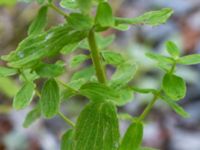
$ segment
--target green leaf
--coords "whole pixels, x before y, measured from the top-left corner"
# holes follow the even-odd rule
[[[31,81],[33,81],[39,78],[39,77],[36,72],[30,69],[23,69],[22,71],[21,69],[20,80],[21,80],[25,82],[26,80]]]
[[[135,87],[129,87],[134,91],[140,93],[146,94],[147,93],[153,93],[158,92],[154,89],[144,88],[146,89]]]
[[[78,71],[74,73],[71,79],[71,81],[81,79],[86,79],[84,80],[89,81],[92,77],[93,75],[94,77],[95,73],[94,67],[90,66],[90,67],[85,68]]]
[[[108,64],[117,65],[122,64],[125,60],[122,56],[121,54],[109,51],[102,51],[101,54],[107,65]]]
[[[73,146],[72,148],[73,144],[73,140],[74,130],[73,129],[69,129],[69,130],[65,132],[62,136],[61,141],[61,150],[73,150]]]
[[[102,50],[100,49],[105,49],[107,47],[111,44],[112,44],[115,39],[115,35],[105,36],[100,35],[102,34],[97,34],[96,32],[95,37],[96,41],[99,49]],[[87,40],[83,40],[80,44],[80,48],[85,49],[90,49],[88,43],[88,41]]]
[[[117,87],[119,88],[127,84],[134,76],[137,68],[135,64],[125,63],[122,64],[118,66],[116,71],[112,76],[110,83],[112,87]]]
[[[62,7],[68,9],[77,9],[78,7],[78,5],[76,1],[72,0],[61,0],[60,5]]]
[[[129,29],[129,25],[125,24],[119,24],[111,27],[117,30],[123,31],[127,31]]]
[[[42,114],[47,118],[50,118],[57,114],[59,107],[60,102],[59,89],[57,82],[53,79],[50,79],[46,81],[42,89],[40,102],[41,110]]]
[[[127,113],[118,113],[118,119],[123,120],[133,121],[134,118],[129,114]]]
[[[24,121],[23,126],[25,128],[27,128],[41,116],[41,113],[39,105],[37,106],[28,113]]]
[[[184,56],[178,59],[177,63],[185,65],[190,65],[199,64],[200,62],[200,54],[194,54],[190,55]]]
[[[38,66],[35,69],[36,73],[41,77],[45,77],[43,78],[48,77],[46,78],[56,77],[60,75],[65,72],[65,66],[64,62],[60,61],[58,61],[54,64],[50,64],[42,63]]]
[[[61,49],[61,54],[69,54],[75,51],[79,46],[80,42],[78,42],[76,43],[69,44],[65,46]]]
[[[140,122],[133,122],[128,128],[122,140],[122,142],[120,146],[119,150],[138,150],[138,149],[140,146],[142,142],[143,136],[143,124]]]
[[[69,44],[76,43],[82,40],[86,36],[86,32],[80,31],[75,31],[71,29],[72,28],[67,25],[62,25],[55,27],[50,30],[47,32],[37,35],[33,35],[28,37],[20,43],[17,49],[13,52],[6,56],[1,57],[4,60],[9,61],[8,65],[18,68],[20,68],[28,64],[29,64],[28,68],[29,67],[36,64],[32,63],[33,62],[43,58],[57,55],[61,49],[65,46]]]
[[[165,74],[165,75],[163,79],[162,85],[163,89],[167,96],[168,96],[172,99],[175,100],[179,100],[185,97],[186,93],[186,84],[184,80],[180,77],[172,74],[168,74],[169,73]]]
[[[104,36],[100,34],[95,34],[95,37],[97,41],[98,48],[100,49],[104,49],[110,45],[112,44],[116,37],[115,36],[115,35]]]
[[[120,98],[119,97],[118,93],[113,89],[103,84],[99,83],[87,83],[82,86],[81,87],[79,91],[81,95],[83,95],[87,97],[91,100],[95,102],[107,100],[113,100],[115,101]]]
[[[172,58],[168,57],[158,54],[150,52],[146,53],[146,55],[147,57],[156,61],[159,63],[164,63],[173,64],[174,62]]]
[[[13,105],[14,108],[18,110],[21,109],[25,108],[26,107],[30,104],[35,92],[34,91],[35,86],[34,83],[30,82],[26,82],[23,86],[18,92],[14,98]]]
[[[140,147],[140,148],[136,150],[158,150],[158,149],[147,147]]]
[[[179,49],[176,45],[176,44],[171,41],[168,41],[166,44],[167,50],[170,55],[175,58],[178,58],[180,54],[180,50]]]
[[[28,35],[35,34],[40,34],[44,29],[46,25],[47,19],[48,6],[45,6],[41,7],[36,17],[30,26],[28,30]]]
[[[159,62],[158,64],[157,62],[157,67],[158,67],[164,71],[166,72],[170,72],[172,67],[171,64],[168,64],[163,62]]]
[[[133,24],[131,25],[143,24],[148,25],[155,26],[165,23],[168,19],[173,13],[173,10],[170,8],[166,8],[159,10],[155,11],[151,11],[143,14],[143,15],[133,18],[116,18],[115,21],[116,19],[116,24]]]
[[[83,11],[81,12],[88,13],[89,13],[92,6],[92,0],[76,0],[80,9],[81,10]]]
[[[133,99],[134,94],[132,90],[128,88],[122,88],[124,89],[119,89],[115,91],[119,94],[120,97],[114,101],[112,102],[114,103],[118,106],[122,106],[132,101]]]
[[[5,95],[6,96],[11,99],[16,95],[20,88],[16,81],[17,80],[12,79],[8,77],[0,77],[0,89],[1,93]]]
[[[98,24],[103,27],[107,27],[115,25],[114,24],[114,18],[112,13],[112,9],[110,5],[106,2],[103,2],[99,3],[97,10],[97,12],[95,20],[96,24]]]
[[[69,25],[73,28],[77,30],[88,30],[92,28],[93,24],[93,23],[92,19],[88,16],[78,13],[71,13],[68,18],[67,20]]]
[[[74,150],[117,150],[119,143],[119,131],[117,115],[115,106],[112,103],[108,102],[94,103],[94,102],[89,104],[84,108],[79,117],[76,125],[75,136],[75,146]]]
[[[90,58],[89,56],[82,54],[78,54],[80,55],[77,55],[74,57],[73,58],[70,62],[70,66],[72,67],[76,67],[82,63]]]
[[[16,69],[4,67],[0,67],[0,77],[4,77],[11,76],[17,74],[18,71]]]
[[[164,100],[175,112],[184,118],[189,118],[190,116],[190,114],[189,114],[180,106],[175,102],[166,96],[161,96],[162,100]]]

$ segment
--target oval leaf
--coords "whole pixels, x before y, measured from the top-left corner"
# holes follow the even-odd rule
[[[61,150],[73,150],[73,146],[72,148],[73,144],[73,140],[74,130],[73,129],[69,129],[68,131],[64,133],[61,139]]]
[[[170,55],[175,58],[179,57],[180,53],[180,51],[176,45],[176,44],[171,41],[168,41],[166,44],[167,50]]]
[[[87,83],[82,86],[81,85],[80,91],[79,89],[81,95],[83,95],[87,97],[91,100],[97,102],[97,101],[112,100],[114,101],[119,98],[119,96],[117,92],[113,89],[103,84],[99,83]]]
[[[89,59],[90,57],[86,55],[82,54],[81,54],[74,56],[71,61],[70,64],[71,67],[76,67],[81,64],[85,61]]]
[[[116,71],[112,76],[110,83],[112,87],[119,88],[123,86],[129,82],[134,76],[137,69],[136,65],[134,64],[124,63],[118,66]]]
[[[107,27],[115,25],[114,24],[114,18],[112,13],[112,9],[110,5],[106,2],[102,2],[100,3],[99,4],[97,10],[96,18],[95,19],[96,23],[103,27]]]
[[[167,96],[168,96],[172,99],[175,100],[179,100],[185,97],[186,93],[186,84],[184,80],[180,77],[172,74],[166,74],[163,79],[162,85],[163,89]]]
[[[68,24],[73,28],[77,30],[87,30],[91,29],[93,24],[92,19],[88,16],[78,13],[71,13],[68,18],[67,21],[68,19]]]
[[[75,146],[74,150],[117,150],[119,142],[119,131],[117,115],[115,106],[112,103],[108,102],[103,102],[101,103],[91,103],[84,108],[79,117],[76,125],[75,136]]]
[[[128,128],[122,140],[122,142],[120,146],[119,150],[138,150],[138,149],[140,146],[142,142],[143,136],[143,124],[140,122],[133,122]]]
[[[76,0],[80,9],[85,13],[88,13],[89,12],[92,5],[92,0]]]
[[[57,114],[59,107],[60,99],[59,92],[59,88],[57,83],[54,79],[50,79],[46,81],[42,89],[40,102],[41,110],[42,114],[47,118],[50,118]]]
[[[34,83],[30,82],[26,82],[24,85],[18,92],[14,98],[13,105],[14,108],[18,110],[18,109],[22,109],[28,106],[30,103],[34,95],[34,90],[35,86]]]
[[[39,118],[41,115],[41,113],[39,105],[37,106],[32,110],[28,113],[23,124],[24,129],[25,128],[28,128],[32,123],[38,119],[39,119]]]
[[[115,52],[107,51],[102,51],[101,53],[104,60],[105,60],[106,64],[118,65],[123,63],[125,60],[122,56],[121,54]]]

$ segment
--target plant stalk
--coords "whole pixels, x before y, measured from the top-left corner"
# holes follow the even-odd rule
[[[67,14],[63,11],[57,7],[57,6],[52,3],[49,3],[49,7],[50,7],[56,11],[58,13],[63,16],[67,19],[68,15],[69,14]]]
[[[153,107],[158,98],[157,94],[156,96],[155,94],[153,98],[151,101],[144,110],[142,114],[140,115],[139,119],[140,121],[144,120],[144,119],[149,113]]]
[[[101,61],[101,59],[97,45],[95,38],[95,36],[94,29],[91,29],[88,36],[88,42],[90,47],[92,60],[95,67],[96,72],[96,76],[97,76],[99,82],[102,83],[106,83],[106,77],[104,67]]]
[[[68,124],[72,127],[74,128],[75,126],[75,124],[69,119],[61,112],[58,112],[58,115]]]

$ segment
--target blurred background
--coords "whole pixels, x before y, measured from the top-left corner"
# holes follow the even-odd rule
[[[116,39],[111,48],[117,51],[122,52],[129,57],[139,65],[137,73],[133,81],[134,85],[145,88],[159,87],[163,72],[156,67],[155,63],[145,57],[145,53],[149,51],[155,51],[159,53],[165,53],[165,40],[173,40],[181,49],[182,55],[196,53],[200,53],[200,0],[175,0],[171,1],[157,0],[112,0],[112,5],[116,16],[133,17],[141,14],[146,11],[159,9],[165,7],[170,7],[174,9],[174,16],[165,24],[157,27],[141,26],[134,26],[124,33],[114,30],[110,30],[104,34],[108,35],[113,33],[116,35]],[[200,150],[200,65],[184,67],[180,65],[176,72],[186,80],[188,89],[186,97],[180,103],[192,117],[188,119],[183,119],[177,115],[165,104],[158,102],[145,122],[144,141],[143,145],[154,147],[163,150]],[[59,140],[62,134],[69,126],[58,117],[48,120],[40,119],[27,129],[22,127],[25,116],[30,111],[31,107],[20,111],[11,110],[12,98],[19,89],[20,83],[16,75],[14,78],[4,78],[0,77],[0,150],[59,150]],[[0,0],[0,55],[4,55],[15,49],[19,42],[27,36],[27,29],[34,17],[35,17],[40,6],[35,2],[30,4],[22,2],[16,2],[16,0]],[[127,112],[133,116],[140,114],[150,99],[151,95],[145,95],[135,94],[133,101],[124,107],[119,108],[119,112],[123,113]],[[74,121],[75,121],[83,106],[87,101],[81,97],[75,97],[76,101],[70,100],[64,103],[61,108],[64,113]],[[48,23],[49,27],[63,22],[64,18],[50,9]],[[129,123],[128,121],[120,121],[121,134],[123,134]],[[5,65],[4,61],[0,63],[1,66]],[[58,0],[54,3],[59,4]],[[66,59],[64,56],[62,59]]]

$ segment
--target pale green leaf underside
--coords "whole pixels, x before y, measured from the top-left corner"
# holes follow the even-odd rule
[[[116,18],[116,24],[133,24],[131,25],[143,24],[148,25],[155,26],[165,23],[169,17],[173,14],[173,10],[170,8],[165,8],[160,10],[154,11],[152,11],[145,13],[142,15],[138,17],[132,18]]]
[[[4,67],[0,67],[0,77],[5,77],[15,75],[18,71],[16,69]]]
[[[124,63],[118,66],[116,71],[115,72],[112,76],[110,83],[111,86],[117,88],[119,88],[123,86],[129,82],[134,76],[137,69],[137,66],[134,64],[126,63]]]
[[[77,67],[77,66],[82,64],[82,63],[90,58],[89,56],[83,54],[79,54],[79,55],[74,56],[70,62],[70,66],[73,67]]]
[[[39,105],[38,105],[30,111],[27,115],[24,121],[23,126],[25,128],[27,128],[41,116],[41,113]]]
[[[121,54],[115,52],[107,51],[102,51],[101,53],[103,58],[106,63],[107,64],[118,65],[122,64],[125,60],[122,56]]]
[[[22,109],[26,107],[30,104],[32,99],[35,92],[34,91],[35,86],[34,83],[30,82],[26,82],[23,86],[18,92],[14,98],[13,105],[14,108],[17,109]]]
[[[190,116],[191,115],[187,113],[182,107],[172,100],[166,96],[161,96],[161,97],[174,111],[178,114],[184,118],[189,118]]]
[[[184,57],[179,58],[177,62],[180,64],[186,65],[190,65],[199,64],[200,62],[200,54],[191,54],[193,55],[182,56]]]
[[[169,40],[166,44],[166,47],[168,52],[171,56],[175,58],[179,57],[180,53],[180,51],[174,42],[170,41]]]
[[[173,64],[173,59],[169,57],[154,53],[150,52],[146,53],[146,56],[151,59],[158,62],[159,63],[164,63]]]

